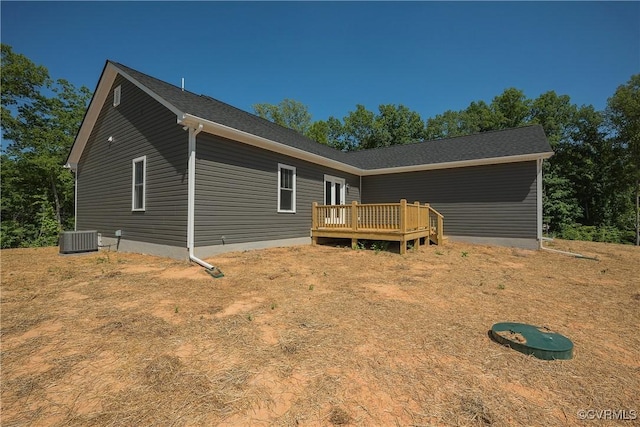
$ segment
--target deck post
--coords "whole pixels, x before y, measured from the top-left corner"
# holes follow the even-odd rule
[[[352,200],[351,215],[351,225],[352,230],[357,231],[358,229],[358,202],[354,200],[353,202]]]
[[[444,239],[443,226],[443,217],[440,215],[438,215],[438,226],[437,235],[438,245],[444,244],[443,243]]]
[[[317,217],[318,204],[317,202],[313,202],[312,205],[312,229],[316,229],[318,228]]]
[[[430,244],[431,231],[430,212],[431,211],[429,203],[425,203],[426,211],[426,222],[427,232],[428,230],[427,236],[425,240],[425,245],[429,246]]]
[[[421,230],[425,227],[422,223],[422,208],[419,201],[415,201],[414,204],[416,208],[416,220],[417,218],[416,230]],[[414,249],[419,249],[420,245],[420,238],[416,238],[418,239],[414,239],[413,245]]]
[[[317,243],[317,237],[313,235],[315,234],[313,233],[317,228],[317,211],[318,203],[313,201],[312,206],[312,225],[311,229],[312,245],[316,245]]]
[[[406,254],[406,237],[405,237],[407,229],[407,199],[400,199],[400,231],[401,235],[400,244],[400,254],[402,255]]]

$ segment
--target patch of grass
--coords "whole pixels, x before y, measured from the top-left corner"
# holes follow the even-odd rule
[[[460,405],[461,412],[466,415],[468,420],[476,425],[485,426],[489,426],[493,424],[493,419],[491,414],[485,403],[483,401],[479,396],[475,396],[471,397],[465,397],[461,398]]]
[[[287,332],[280,337],[278,341],[279,346],[283,353],[287,355],[293,355],[299,352],[302,344],[298,335],[292,332]]]
[[[96,258],[96,262],[97,264],[106,263],[110,263],[110,261],[109,252],[104,252],[105,256],[100,256]]]
[[[311,291],[314,289],[314,285],[312,284],[310,284],[308,289]]]
[[[148,384],[161,391],[169,390],[179,379],[181,372],[184,368],[184,366],[179,357],[165,354],[155,358],[152,360],[145,366],[143,374]]]
[[[108,270],[102,269],[102,277],[107,278],[113,278],[121,275],[123,273],[119,270]]]
[[[351,422],[351,418],[347,411],[340,407],[333,407],[330,413],[329,417],[329,421],[334,425],[346,425]]]
[[[466,251],[462,251],[461,253],[461,257],[463,257],[463,258],[468,256],[468,252]]]

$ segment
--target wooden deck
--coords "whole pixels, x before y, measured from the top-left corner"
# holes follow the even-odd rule
[[[442,244],[445,240],[443,226],[443,216],[427,204],[422,205],[418,202],[410,204],[404,199],[397,203],[375,204],[360,204],[355,201],[350,205],[319,205],[313,202],[311,235],[313,244],[317,244],[317,239],[321,237],[351,239],[352,247],[355,248],[359,239],[373,240],[396,241],[400,242],[400,254],[406,253],[407,242],[413,241],[414,247],[418,247],[423,237],[426,243]]]

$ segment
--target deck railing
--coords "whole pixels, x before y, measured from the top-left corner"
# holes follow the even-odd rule
[[[314,201],[312,212],[312,230],[328,229],[346,231],[375,231],[396,232],[405,234],[413,231],[424,230],[430,228],[430,235],[436,235],[440,242],[443,237],[443,216],[428,204],[422,205],[418,202],[410,204],[404,199],[397,203],[371,204],[360,204],[355,201],[350,205],[319,205]]]

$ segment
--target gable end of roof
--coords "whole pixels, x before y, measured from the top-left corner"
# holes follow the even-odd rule
[[[179,119],[183,114],[180,110],[131,76],[114,62],[107,60],[102,72],[91,100],[83,118],[83,119],[66,162],[65,167],[75,170],[90,136],[102,108],[109,96],[111,88],[118,74],[125,78],[141,90],[174,113]]]

